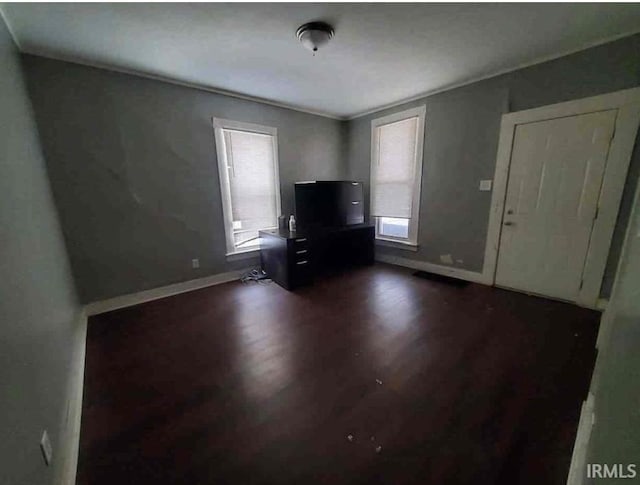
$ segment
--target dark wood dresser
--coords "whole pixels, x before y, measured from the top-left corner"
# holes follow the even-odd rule
[[[300,232],[294,232],[279,230],[259,231],[260,243],[261,266],[270,278],[284,288],[291,290],[302,285],[311,283],[313,276],[310,241],[308,236]]]
[[[315,277],[328,270],[356,265],[374,264],[374,250],[375,230],[374,225],[365,224],[328,228],[326,227],[294,232],[282,230],[259,230],[260,242],[261,266],[270,278],[281,286],[289,290],[312,283]]]

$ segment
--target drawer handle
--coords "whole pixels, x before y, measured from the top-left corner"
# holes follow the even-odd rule
[[[352,182],[351,184],[352,186],[356,186],[360,184],[356,182]]]
[[[308,240],[305,238],[299,238],[301,239],[296,239],[295,242],[305,242]]]
[[[357,205],[361,202],[357,201],[352,201],[351,203],[354,205]]]
[[[305,261],[300,261],[295,264],[299,265],[303,265],[308,263],[308,260],[303,260]]]
[[[303,254],[307,253],[307,250],[300,250],[295,252],[297,253],[295,254]]]

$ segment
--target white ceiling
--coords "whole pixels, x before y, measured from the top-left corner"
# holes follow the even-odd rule
[[[305,110],[341,117],[349,117],[388,104],[577,50],[640,30],[640,4],[634,4],[312,4],[204,4],[123,4],[46,4],[6,3],[2,9],[19,46],[25,52],[154,75],[259,98]],[[326,20],[334,25],[337,34],[331,43],[314,57],[297,42],[295,32],[298,26],[311,20]]]

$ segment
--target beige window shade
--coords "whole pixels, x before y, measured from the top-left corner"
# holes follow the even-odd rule
[[[416,116],[377,127],[377,144],[375,148],[372,172],[372,216],[381,217],[411,218],[413,195],[415,184],[416,155],[419,118]]]
[[[277,226],[277,192],[274,153],[275,137],[271,135],[234,130],[223,129],[224,135],[231,204],[231,212],[233,223],[233,234],[236,247],[244,242],[257,238],[259,229],[273,228]]]

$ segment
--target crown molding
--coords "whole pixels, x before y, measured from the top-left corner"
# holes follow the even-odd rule
[[[466,86],[482,81],[517,71],[523,69],[564,57],[625,38],[635,35],[640,33],[640,29],[585,44],[578,48],[564,51],[560,53],[546,56],[539,57],[533,60],[518,65],[512,68],[508,68],[472,78],[458,83],[453,83],[440,88],[423,92],[419,94],[394,102],[390,103],[346,117],[348,121],[367,116],[372,114],[419,100],[423,98]]]
[[[2,3],[1,5],[0,3],[0,17],[3,20],[8,32],[14,43],[17,49],[21,52],[23,52],[23,51],[16,35],[9,21],[7,16],[4,12]]]
[[[258,103],[339,121],[350,121],[422,99],[431,96],[469,85],[554,60],[638,34],[640,33],[640,29],[638,29],[584,44],[578,48],[567,50],[551,55],[539,57],[527,62],[519,64],[513,67],[478,76],[456,83],[452,83],[439,88],[425,91],[407,98],[392,102],[350,115],[342,116],[327,112],[305,108],[300,106],[223,89],[192,82],[184,81],[175,78],[134,69],[119,67],[86,59],[81,59],[56,53],[42,49],[32,49],[22,46],[18,40],[0,6],[0,13],[18,49],[22,53],[85,66],[157,81]]]
[[[198,83],[189,82],[166,76],[128,68],[123,68],[86,59],[82,59],[51,52],[44,50],[24,48],[19,47],[20,53],[88,67],[104,70],[120,74],[124,74],[143,78],[179,86],[184,87],[258,103],[280,108],[341,121],[348,119],[346,118],[325,112],[313,110],[294,105],[223,89],[213,87]]]

